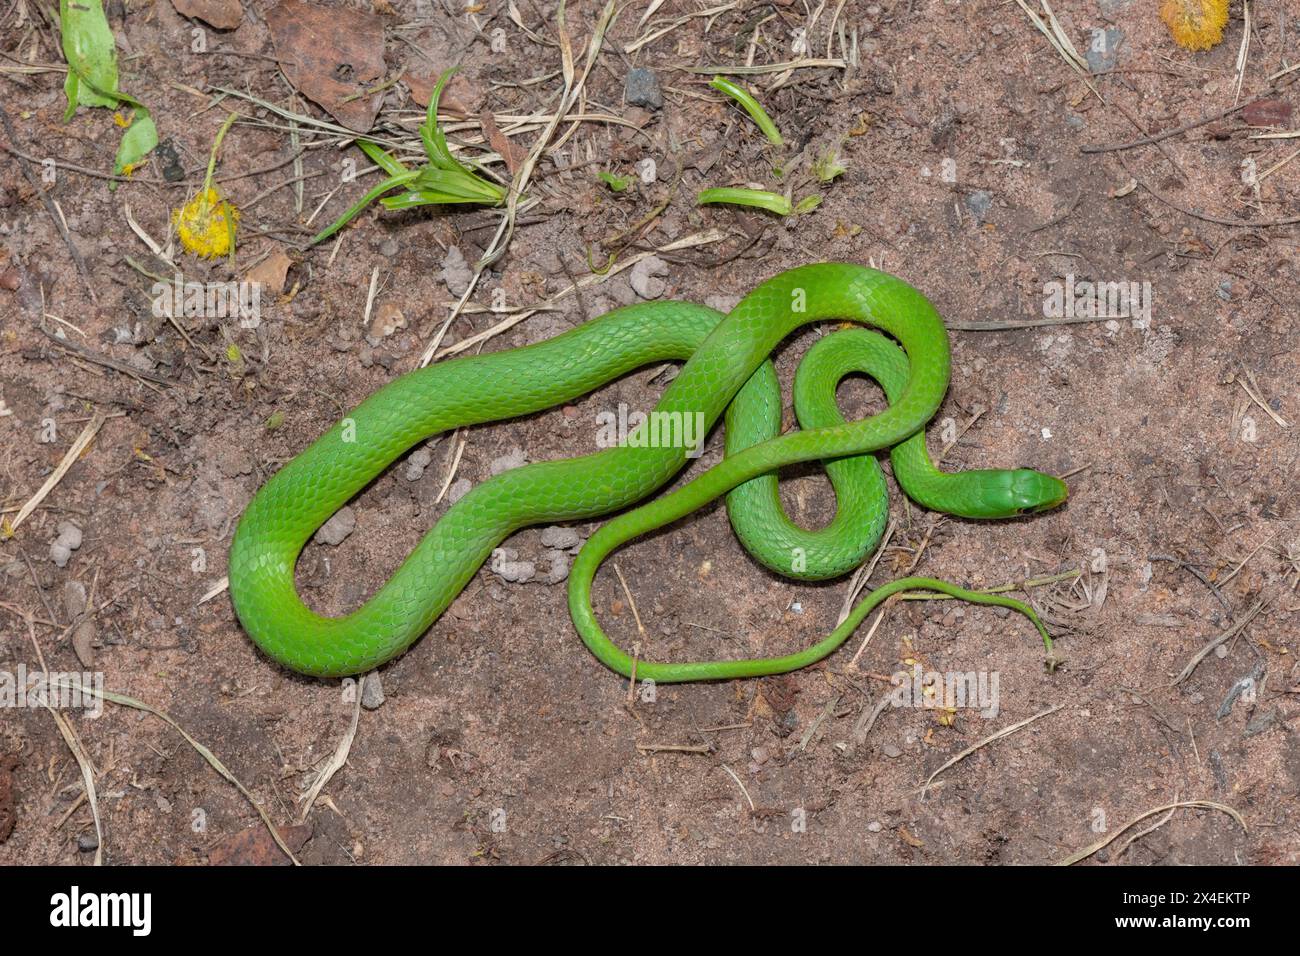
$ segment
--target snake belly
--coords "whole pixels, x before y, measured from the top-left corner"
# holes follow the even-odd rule
[[[949,372],[948,338],[938,313],[918,291],[893,276],[853,264],[821,263],[785,271],[757,287],[725,317],[710,309],[681,302],[649,303],[616,310],[551,339],[498,353],[457,358],[408,373],[381,388],[267,481],[251,501],[236,530],[229,559],[230,594],[243,628],[269,657],[294,670],[319,677],[360,674],[400,654],[425,632],[506,537],[525,526],[586,519],[618,511],[648,497],[683,468],[691,448],[636,441],[585,456],[526,465],[484,481],[450,507],[379,590],[359,608],[337,618],[318,614],[302,603],[294,583],[294,565],[308,539],[331,515],[414,445],[449,429],[525,415],[574,400],[639,367],[668,360],[686,361],[652,411],[669,416],[697,416],[707,433],[750,380],[761,380],[728,418],[747,422],[749,400],[780,404],[768,355],[794,328],[833,318],[876,326],[897,341],[884,384],[891,404],[882,413],[853,423],[835,419],[782,436],[750,435],[718,464],[671,494],[620,515],[593,535],[576,560],[569,581],[569,608],[579,635],[598,658],[617,671],[663,681],[714,679],[783,672],[819,659],[843,641],[872,606],[906,587],[927,587],[980,603],[1008,606],[1028,615],[1051,648],[1046,632],[1030,608],[1009,598],[978,594],[930,579],[905,579],[872,592],[835,633],[798,655],[753,660],[657,664],[629,659],[601,630],[590,607],[590,588],[601,559],[625,541],[664,525],[755,479],[766,483],[780,466],[821,459],[877,467],[870,453],[911,441],[931,470],[922,431],[946,392]],[[836,573],[836,564],[873,547],[888,504],[882,481],[863,493],[860,504],[870,521],[849,521],[855,542],[832,546],[830,563],[814,554],[812,577]],[[789,540],[768,541],[761,530],[773,520],[756,514],[758,529],[751,528],[742,494],[728,508],[746,546],[768,567],[789,566]],[[1013,501],[981,516],[1021,513],[1020,485],[1004,476],[1026,474],[1056,483],[1024,505],[1024,511],[1049,507],[1064,499],[1064,484],[1024,469],[989,473],[995,486],[1012,482]],[[838,372],[829,367],[809,389],[833,395]],[[962,500],[945,501],[942,487],[926,506],[964,508]],[[917,483],[931,476],[921,467]]]

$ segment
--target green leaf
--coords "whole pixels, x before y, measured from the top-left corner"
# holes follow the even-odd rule
[[[155,124],[147,110],[137,108],[134,112],[132,121],[125,131],[117,151],[114,168],[115,175],[122,175],[127,168],[140,162],[158,143],[158,136]]]
[[[124,99],[117,91],[118,79],[115,43],[100,0],[60,0],[60,25],[63,51],[69,68],[65,84],[68,106],[64,119],[69,120],[78,105],[114,108]]]
[[[392,189],[405,184],[415,179],[418,174],[416,171],[410,171],[383,181],[373,188],[337,220],[324,230],[311,239],[309,245],[314,245],[331,236],[348,223],[368,205],[384,193]]]
[[[784,145],[783,139],[775,124],[767,113],[754,97],[746,90],[722,76],[715,76],[709,85],[732,98],[748,113],[771,143],[776,146]]]
[[[793,212],[798,215],[804,214],[810,212],[818,207],[822,201],[822,197],[818,194],[813,193],[805,197],[794,206]]]
[[[837,150],[833,148],[824,153],[821,157],[814,162],[811,170],[818,180],[824,183],[829,182],[847,171],[847,167],[842,163]]]
[[[714,188],[704,190],[697,195],[697,204],[725,203],[761,208],[782,216],[789,216],[793,210],[791,203],[787,197],[767,191],[737,188]]]
[[[429,162],[412,171],[376,144],[359,138],[357,144],[369,158],[389,174],[388,178],[372,189],[341,217],[311,240],[309,244],[316,244],[334,234],[377,198],[387,209],[404,209],[426,205],[469,203],[499,205],[506,199],[506,191],[500,186],[475,174],[474,170],[459,162],[451,155],[444,135],[437,123],[437,108],[443,88],[456,70],[450,69],[442,73],[431,94],[425,121],[418,129]],[[404,191],[399,195],[383,197],[385,193],[402,186]]]
[[[597,178],[604,182],[614,193],[621,193],[628,189],[631,185],[633,181],[633,177],[619,177],[611,173],[604,171],[597,172]]]
[[[431,190],[424,189],[409,191],[401,195],[392,197],[386,197],[380,200],[381,204],[386,208],[392,210],[410,208],[418,206],[436,204],[481,203],[481,199]]]
[[[441,74],[431,94],[426,116],[426,122],[420,128],[421,137],[431,163],[437,167],[446,169],[461,168],[449,151],[445,137],[437,123],[437,111],[442,91],[452,75],[458,70],[452,67]]]
[[[411,188],[418,190],[428,190],[447,193],[458,197],[463,201],[472,201],[498,205],[504,198],[504,190],[494,184],[480,179],[464,169],[458,168],[451,170],[424,166]]]
[[[399,176],[409,171],[403,164],[376,144],[365,139],[358,139],[357,144],[370,159],[391,176]]]

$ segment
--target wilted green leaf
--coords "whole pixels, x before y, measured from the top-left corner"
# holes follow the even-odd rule
[[[137,108],[134,112],[132,121],[125,131],[116,154],[114,173],[120,175],[143,160],[146,155],[158,144],[158,136],[155,124],[147,110]]]
[[[795,214],[802,214],[810,212],[818,207],[822,201],[822,197],[818,194],[813,193],[805,197],[796,204],[793,210]]]
[[[847,171],[847,167],[843,164],[837,150],[833,148],[826,152],[813,163],[812,170],[817,179],[823,183],[830,182]]]
[[[599,171],[596,176],[614,192],[620,193],[628,189],[634,180],[630,177],[619,177],[606,171]]]
[[[64,118],[65,122],[72,116],[78,105],[113,108],[122,100],[117,91],[118,77],[114,38],[99,0],[60,0],[60,25],[63,49],[69,68],[65,82],[68,105]]]

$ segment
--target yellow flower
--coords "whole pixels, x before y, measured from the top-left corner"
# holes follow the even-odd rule
[[[184,208],[173,211],[173,221],[176,225],[183,247],[188,251],[204,258],[215,258],[230,254],[234,250],[236,229],[240,214],[232,204],[222,198],[214,187],[201,190]]]
[[[1161,10],[1161,16],[1179,45],[1190,50],[1208,50],[1221,42],[1224,28],[1228,19],[1229,0],[1165,0]]]

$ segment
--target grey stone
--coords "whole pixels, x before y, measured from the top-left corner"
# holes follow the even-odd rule
[[[418,449],[411,454],[407,460],[405,473],[405,477],[408,482],[416,482],[422,477],[425,470],[432,461],[433,455],[431,449],[426,446]]]
[[[660,83],[655,73],[648,68],[638,67],[629,71],[625,83],[625,100],[630,105],[643,107],[654,110],[662,108],[664,102]]]
[[[1098,0],[1098,5],[1101,13],[1108,17],[1112,17],[1117,14],[1131,8],[1134,4],[1136,0]]]
[[[656,256],[651,255],[637,262],[631,270],[630,283],[633,290],[643,299],[651,300],[660,297],[668,287],[664,278],[668,273],[668,263]]]
[[[716,294],[705,297],[704,304],[707,306],[725,314],[730,312],[740,301],[741,296]]]
[[[489,471],[492,476],[520,467],[527,463],[527,459],[523,450],[517,447],[511,449],[507,454],[498,457],[489,464]]]
[[[363,678],[361,697],[361,706],[367,710],[376,710],[384,704],[385,697],[379,672],[372,672]]]
[[[975,219],[982,222],[990,211],[992,204],[992,195],[988,191],[980,190],[971,193],[966,197],[965,205]]]
[[[541,542],[544,547],[548,548],[565,550],[576,547],[581,544],[582,538],[576,530],[570,527],[552,526],[541,530]]]
[[[1243,733],[1243,737],[1251,737],[1264,732],[1278,723],[1278,715],[1276,709],[1256,714],[1249,722]]]
[[[455,481],[448,490],[447,497],[448,502],[452,504],[464,497],[472,489],[472,482],[464,477]]]
[[[66,567],[72,553],[81,546],[83,538],[80,528],[71,522],[66,521],[60,523],[57,527],[58,537],[50,544],[49,556],[51,561],[61,568]]]
[[[516,550],[508,548],[500,548],[493,552],[491,563],[491,570],[507,583],[524,583],[536,577],[536,566],[533,562],[520,559]]]
[[[441,276],[449,291],[458,298],[466,292],[473,277],[473,272],[459,248],[455,246],[450,246],[444,258]]]
[[[566,580],[568,576],[570,565],[568,553],[564,550],[550,549],[545,552],[545,556],[549,562],[549,568],[543,583],[552,584],[557,584]]]
[[[341,544],[355,529],[357,521],[355,512],[351,507],[345,506],[336,513],[315,533],[314,540],[318,543],[334,546]]]
[[[87,592],[85,586],[80,581],[70,580],[64,583],[63,594],[64,607],[67,618],[72,619],[78,617],[85,609],[87,605]]]
[[[1116,66],[1119,46],[1124,42],[1124,31],[1118,27],[1109,27],[1105,28],[1093,28],[1085,56],[1090,71],[1096,73],[1111,70]]]

